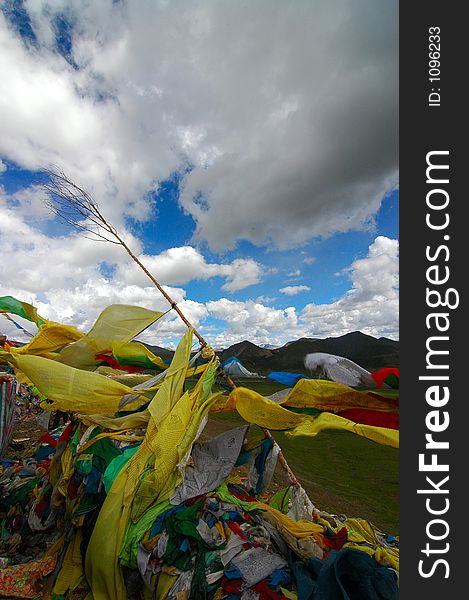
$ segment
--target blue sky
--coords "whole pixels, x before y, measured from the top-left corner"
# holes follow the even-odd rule
[[[398,339],[398,226],[399,214],[397,140],[397,3],[367,0],[300,3],[275,8],[269,1],[256,3],[256,9],[211,1],[171,3],[56,1],[5,2],[0,13],[0,66],[3,82],[0,98],[0,295],[12,295],[36,305],[43,316],[87,330],[104,306],[118,302],[165,310],[165,303],[119,247],[83,239],[57,221],[45,210],[41,170],[55,165],[94,196],[105,214],[141,259],[164,285],[206,339],[217,348],[244,339],[277,346],[297,337],[329,337],[355,331]],[[141,337],[147,342],[175,344],[184,326],[171,314]],[[19,337],[6,319],[0,330]]]

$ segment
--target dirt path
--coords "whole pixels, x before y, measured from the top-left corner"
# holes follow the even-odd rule
[[[45,433],[46,429],[40,425],[35,414],[30,414],[21,416],[17,414],[14,420],[12,439],[9,446],[3,456],[4,459],[15,460],[20,460],[30,455],[33,448],[37,443],[38,439]],[[20,442],[15,443],[15,440],[25,440]]]

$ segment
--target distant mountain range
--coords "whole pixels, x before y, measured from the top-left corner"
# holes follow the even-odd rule
[[[220,357],[221,362],[232,356],[238,358],[245,367],[251,371],[261,374],[266,374],[272,371],[288,371],[308,373],[304,366],[304,356],[309,353],[318,352],[324,352],[348,358],[369,371],[373,371],[383,367],[399,367],[399,342],[383,337],[377,338],[358,332],[353,332],[340,337],[320,339],[312,338],[304,338],[288,342],[283,346],[278,348],[267,344],[260,346],[246,340],[235,344],[225,349],[215,351]],[[161,357],[164,361],[169,362],[175,351],[163,347],[145,344],[154,354]],[[14,345],[23,346],[23,342],[13,342]]]
[[[217,351],[221,362],[232,356],[236,356],[247,369],[263,374],[273,371],[289,371],[307,373],[303,363],[304,357],[307,353],[318,352],[324,352],[348,358],[363,367],[371,371],[384,367],[399,367],[399,342],[383,337],[377,338],[358,332],[353,332],[340,337],[323,339],[305,338],[290,342],[279,348],[258,346],[247,340],[235,344],[225,349]],[[148,346],[152,352],[166,360],[172,357],[173,351],[156,346]]]

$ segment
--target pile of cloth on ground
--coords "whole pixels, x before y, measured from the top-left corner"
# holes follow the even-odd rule
[[[340,517],[305,509],[304,490],[294,487],[289,490],[290,503],[280,501],[286,490],[265,501],[259,499],[269,482],[273,467],[271,439],[267,438],[256,446],[245,443],[249,426],[229,430],[207,441],[194,443],[183,476],[171,495],[141,511],[140,503],[148,500],[144,494],[134,506],[136,516],[129,519],[116,557],[121,578],[116,578],[113,566],[104,560],[99,536],[93,534],[98,520],[102,520],[103,534],[109,539],[113,538],[119,523],[103,506],[115,480],[138,450],[140,444],[113,439],[100,427],[87,427],[77,421],[43,436],[33,455],[23,461],[2,461],[0,481],[0,516],[2,520],[0,556],[9,560],[0,570],[0,594],[22,598],[106,598],[237,599],[324,598],[397,599],[398,540],[377,530],[365,520]],[[232,470],[247,459],[252,462],[244,482]]]
[[[179,344],[169,366],[145,355],[160,371],[131,386],[97,371],[102,354],[142,358],[130,339],[162,315],[139,307],[112,306],[88,334],[42,320],[32,308],[9,300],[4,302],[9,310],[20,310],[38,324],[39,332],[26,349],[6,349],[0,357],[14,367],[16,376],[35,385],[46,399],[41,405],[43,411],[63,411],[71,417],[68,423],[43,434],[30,456],[20,461],[0,461],[0,597],[54,600],[262,600],[266,599],[333,600],[398,600],[399,539],[376,529],[368,520],[326,513],[314,506],[298,481],[273,495],[267,490],[281,450],[266,430],[282,430],[291,435],[315,436],[324,428],[346,429],[380,443],[397,446],[397,429],[356,422],[334,413],[336,405],[355,410],[371,405],[373,412],[395,415],[396,405],[385,397],[371,396],[335,383],[302,380],[277,402],[243,387],[228,392],[218,384],[219,359],[208,346],[192,353],[193,331],[189,327]],[[213,437],[203,435],[210,413],[236,410],[247,423]],[[246,476],[238,474],[244,464]]]

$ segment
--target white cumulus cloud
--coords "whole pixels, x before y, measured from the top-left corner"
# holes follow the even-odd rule
[[[30,170],[55,163],[81,185],[95,194],[110,220],[121,226],[125,215],[144,220],[150,216],[150,205],[146,192],[158,189],[159,183],[188,165],[180,203],[196,222],[196,240],[206,240],[214,250],[231,248],[241,239],[285,248],[297,246],[312,238],[370,226],[384,196],[397,182],[398,156],[398,5],[387,0],[322,0],[279,5],[268,0],[259,0],[255,5],[208,0],[175,2],[36,0],[22,4],[36,42],[27,44],[8,17],[0,11],[0,71],[3,75],[0,96],[0,156]],[[71,28],[69,56],[57,53],[57,17],[67,20]]]
[[[301,320],[315,338],[325,335],[337,336],[356,330],[375,336],[382,336],[399,339],[399,266],[398,241],[379,235],[370,246],[368,257],[354,261],[347,271],[352,283],[351,289],[341,298],[335,302],[321,305],[307,304],[301,312]]]
[[[317,304],[309,303],[300,310],[292,306],[284,309],[265,304],[276,299],[262,298],[244,301],[232,300],[224,297],[204,303],[200,303],[186,298],[186,293],[183,288],[165,286],[167,291],[191,322],[213,346],[218,347],[248,339],[255,343],[281,345],[289,341],[303,337],[336,337],[357,330],[376,337],[399,339],[398,266],[398,241],[380,236],[370,245],[367,257],[353,261],[348,271],[352,287],[337,301],[327,304]],[[36,306],[40,314],[46,318],[76,325],[85,331],[89,329],[101,310],[111,303],[132,304],[163,311],[169,310],[167,303],[154,287],[135,285],[123,282],[101,279],[97,276],[74,288],[51,290],[45,293],[26,292],[20,287],[0,287],[0,295],[13,295]],[[172,310],[155,325],[141,336],[144,341],[160,345],[163,339],[172,343],[184,332],[185,326]],[[0,329],[15,339],[25,340],[12,324],[0,321]],[[34,326],[18,319],[32,333]]]
[[[387,0],[319,0],[315,2],[277,3],[261,0],[253,4],[224,3],[213,0],[169,2],[62,0],[29,0],[20,4],[35,40],[22,38],[7,9],[0,8],[0,173],[6,181],[15,167],[34,171],[55,164],[96,198],[105,216],[117,227],[134,251],[210,336],[210,317],[226,323],[225,340],[249,338],[260,343],[277,343],[303,336],[337,335],[354,329],[398,337],[398,274],[397,241],[378,236],[366,257],[354,262],[347,271],[352,287],[341,299],[329,304],[281,309],[250,300],[239,302],[220,297],[204,304],[188,300],[183,286],[190,281],[220,278],[223,295],[238,292],[273,274],[251,257],[207,259],[199,248],[224,252],[242,241],[281,249],[298,247],[311,239],[359,229],[373,230],[373,219],[385,195],[396,186],[398,161],[398,4]],[[119,246],[95,243],[57,228],[41,204],[41,189],[31,183],[9,195],[0,188],[0,294],[10,294],[37,305],[48,316],[88,328],[104,305],[118,301],[162,308],[164,304]],[[177,172],[181,178],[180,208],[195,221],[195,235],[188,243],[151,256],[139,235],[130,231],[128,218],[144,223],[155,217],[153,192]],[[57,49],[57,17],[67,20],[71,29],[69,54],[63,56]],[[166,336],[184,330],[171,313],[159,326]],[[280,292],[289,296],[306,290],[306,286],[285,286]],[[306,256],[302,263],[311,264],[315,258]],[[103,277],[103,263],[112,273]]]
[[[295,286],[287,286],[282,288],[281,287],[279,291],[284,294],[289,296],[293,296],[305,291],[309,291],[312,289],[308,286],[304,285],[297,285]]]
[[[252,259],[236,259],[230,263],[226,264],[208,263],[200,252],[194,248],[189,246],[171,248],[155,256],[138,256],[141,261],[162,283],[171,284],[182,284],[192,280],[205,280],[215,277],[223,277],[226,281],[221,288],[232,293],[257,283],[261,280],[262,270],[261,265]],[[143,284],[146,277],[138,267],[132,268],[128,264],[120,266],[117,275],[119,279],[128,283]]]

